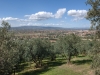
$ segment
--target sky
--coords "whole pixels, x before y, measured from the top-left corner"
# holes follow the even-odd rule
[[[85,18],[90,7],[90,6],[85,4],[86,0],[0,0],[0,24],[1,24],[3,20],[9,22],[9,23],[11,26],[11,27],[28,26],[46,26],[55,27],[72,28],[76,28],[74,27],[79,28],[90,27],[90,21],[86,20]]]

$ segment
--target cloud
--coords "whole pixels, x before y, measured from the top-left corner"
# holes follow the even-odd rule
[[[65,14],[66,10],[66,8],[61,8],[63,9],[60,9],[56,12],[55,17],[56,18],[60,18]]]
[[[52,23],[43,24],[46,26],[58,26],[63,24],[60,24],[56,23],[58,24]]]
[[[51,12],[41,11],[34,14],[28,15],[26,15],[24,16],[29,18],[25,19],[21,19],[17,18],[9,17],[0,18],[0,20],[11,21],[13,20],[18,21],[26,21],[24,22],[31,21],[36,20],[36,21],[49,19],[52,18],[61,18],[66,11],[66,8],[61,8],[63,9],[58,9],[58,11],[54,14]]]
[[[29,22],[33,20],[25,19],[20,19],[17,21],[24,22]]]
[[[61,24],[57,23],[36,23],[31,22],[27,23],[23,23],[19,25],[22,26],[61,26],[63,24],[59,23]]]
[[[2,20],[0,17],[0,25]]]
[[[87,13],[87,11],[85,10],[69,10],[67,13],[68,15],[74,17],[74,20],[78,20],[83,19],[86,17]]]
[[[44,24],[40,23],[29,23],[26,25],[31,26],[29,25],[38,26],[42,26]]]
[[[66,12],[66,8],[61,8],[57,10],[56,13],[44,11],[40,11],[35,13],[23,16],[23,18],[20,18],[12,17],[11,16],[9,17],[10,16],[6,17],[1,18],[0,16],[0,22],[2,22],[4,20],[10,23],[11,25],[16,26],[30,25],[39,26],[56,26],[63,25],[61,24],[65,21],[62,21],[62,23],[60,22],[57,24],[53,23],[49,23],[41,22],[42,21],[40,20],[45,20],[53,18],[53,19],[57,19],[62,18],[62,17],[65,13]],[[39,23],[35,23],[36,21],[41,21]],[[66,20],[66,17],[65,18]],[[59,23],[60,23],[60,24],[59,25]]]
[[[40,23],[34,23],[30,22],[28,23],[19,24],[22,26],[41,26],[45,24]]]
[[[25,15],[25,17],[29,17],[30,20],[34,20],[39,21],[40,20],[44,20],[54,17],[54,15],[50,12],[48,12],[43,11],[30,15]]]
[[[13,21],[24,22],[28,22],[32,20],[26,19],[22,19],[10,17],[6,17],[4,18],[0,18],[0,21],[4,21],[2,20],[7,21]]]
[[[66,8],[61,8],[63,9],[58,9],[58,11],[54,14],[51,12],[41,11],[34,14],[28,15],[26,15],[24,16],[29,18],[27,19],[39,21],[41,20],[44,20],[52,18],[61,18],[64,14],[66,12]]]
[[[0,19],[2,20],[6,20],[7,21],[14,20],[18,20],[18,18],[8,17]]]

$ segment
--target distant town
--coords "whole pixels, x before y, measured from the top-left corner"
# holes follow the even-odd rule
[[[77,35],[83,38],[84,39],[88,38],[91,39],[89,38],[92,34],[93,36],[95,32],[95,30],[83,29],[68,29],[66,28],[67,29],[63,28],[47,27],[34,27],[34,25],[32,29],[32,27],[23,27],[25,28],[21,27],[11,29],[15,32],[16,35],[14,35],[18,37],[33,38],[45,38],[51,40],[51,42],[55,42],[58,38],[69,34],[73,34],[72,33]]]

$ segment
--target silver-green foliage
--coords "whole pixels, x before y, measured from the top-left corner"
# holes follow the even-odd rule
[[[12,72],[13,68],[16,64],[17,60],[17,53],[18,53],[15,47],[16,47],[16,44],[13,37],[14,37],[9,31],[10,27],[9,23],[4,21],[3,21],[1,25],[3,26],[0,28],[0,74],[3,75],[10,74]]]
[[[87,19],[90,21],[91,21],[91,27],[92,29],[96,29],[96,34],[97,32],[98,37],[100,37],[100,0],[87,0],[86,4],[90,5],[91,7],[92,8],[88,10],[86,18]]]
[[[91,10],[90,8],[89,11],[87,13],[87,17],[86,18],[91,21],[91,27],[96,30],[96,34],[98,35],[94,36],[96,38],[94,39],[98,39],[94,42],[94,45],[92,49],[91,53],[93,56],[93,60],[92,67],[96,69],[96,75],[100,75],[100,42],[99,44],[100,40],[99,41],[100,37],[100,0],[87,0],[87,2],[86,3],[91,6]]]
[[[50,48],[51,46],[49,41],[40,39],[39,38],[37,39],[30,39],[29,42],[29,54],[31,58],[31,60],[33,60],[35,64],[36,62],[36,67],[41,67],[42,65],[42,60],[50,54]]]
[[[92,68],[96,70],[96,72],[95,70],[96,75],[100,75],[100,41],[96,40],[95,40],[94,44],[95,43],[93,47],[92,48],[91,53],[93,61],[92,59],[93,62],[92,63]]]
[[[65,36],[60,38],[57,42],[55,46],[56,51],[61,54],[62,54],[67,57],[68,57],[69,63],[70,61],[72,56],[74,56],[78,55],[79,51],[78,50],[80,40],[81,40],[79,36],[78,38],[78,36],[74,34],[69,34],[71,35],[67,35]]]

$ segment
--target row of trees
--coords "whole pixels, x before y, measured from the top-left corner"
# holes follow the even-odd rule
[[[68,59],[68,63],[70,63],[72,56],[77,56],[79,54],[87,55],[87,54],[91,56],[93,61],[92,64],[92,68],[96,69],[95,70],[95,74],[98,75],[100,75],[100,39],[99,41],[100,37],[100,0],[87,0],[87,4],[91,5],[92,8],[88,10],[87,16],[86,18],[91,21],[92,27],[92,29],[96,29],[96,35],[94,37],[93,41],[82,41],[80,37],[74,34],[68,35],[64,37],[60,37],[57,41],[56,43],[52,43],[48,40],[37,38],[39,39],[28,39],[24,38],[20,39],[21,38],[16,38],[10,30],[10,26],[8,22],[3,21],[0,28],[0,75],[10,75],[16,67],[19,67],[19,64],[23,62],[32,61],[36,64],[36,67],[40,67],[44,65],[43,64],[42,60],[45,59],[54,60],[56,56],[56,54],[58,54],[62,55]]]
[[[93,41],[82,41],[80,37],[74,34],[69,35],[62,37],[59,38],[56,43],[52,43],[48,40],[37,38],[39,39],[31,39],[21,38],[23,39],[17,38],[15,37],[10,30],[10,26],[8,22],[3,21],[1,25],[3,26],[0,29],[0,74],[3,75],[10,75],[16,67],[19,67],[19,64],[23,62],[32,61],[36,64],[36,67],[40,67],[44,65],[43,64],[42,60],[45,59],[49,58],[49,60],[54,60],[56,56],[56,54],[58,54],[62,55],[68,59],[68,63],[70,63],[72,56],[76,56],[80,54],[87,55],[87,54],[91,56],[92,58],[92,68],[96,69],[95,70],[95,74],[98,75],[100,75],[100,39],[100,13],[100,0],[87,0],[87,4],[91,5],[92,7],[88,12],[86,18],[91,21],[92,27],[92,28],[96,29],[96,34],[93,39]]]
[[[90,51],[89,50],[93,45],[94,44],[90,41],[82,41],[80,37],[74,34],[69,35],[62,37],[59,38],[56,43],[52,43],[49,41],[50,40],[37,38],[35,39],[19,38],[15,37],[13,33],[10,30],[10,26],[8,22],[3,21],[1,25],[3,26],[0,29],[0,74],[3,75],[10,75],[15,69],[15,68],[17,69],[22,62],[28,62],[32,61],[37,65],[34,67],[40,67],[44,66],[43,62],[42,61],[43,59],[47,59],[52,61],[55,60],[56,56],[57,55],[61,55],[65,57],[68,61],[69,64],[70,62],[72,57],[81,54],[88,55],[86,54]]]

